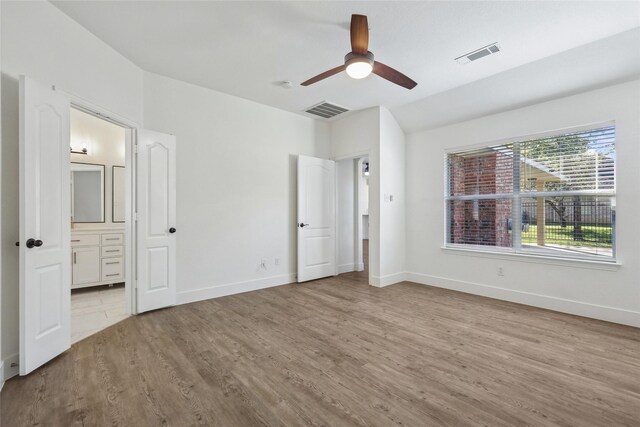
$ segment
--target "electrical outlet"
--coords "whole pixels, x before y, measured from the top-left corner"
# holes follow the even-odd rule
[[[504,270],[502,266],[499,266],[497,270],[497,275],[500,276],[504,276]]]
[[[274,261],[274,265],[278,266],[279,264],[280,266],[280,260],[279,258],[275,258]]]

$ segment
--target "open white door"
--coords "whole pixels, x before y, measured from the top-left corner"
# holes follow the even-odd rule
[[[20,239],[19,243],[20,261],[19,307],[20,317],[20,342],[19,369],[20,375],[25,375],[70,348],[70,270],[71,266],[70,235],[70,101],[50,87],[44,86],[21,75],[20,82],[20,133],[19,138],[20,184]]]
[[[335,181],[335,162],[318,158],[303,156],[298,156],[298,192],[297,196],[298,210],[297,236],[298,266],[297,281],[302,282],[337,274],[336,263],[336,240]]]
[[[176,161],[176,143],[175,136],[146,130],[141,130],[138,136],[137,177],[137,304],[139,313],[176,304]]]

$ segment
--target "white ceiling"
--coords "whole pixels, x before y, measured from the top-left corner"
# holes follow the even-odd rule
[[[391,109],[406,130],[426,127],[413,117],[424,109],[425,99],[601,39],[607,38],[640,26],[640,2],[597,1],[591,2],[565,1],[401,2],[301,2],[170,2],[150,1],[132,2],[108,1],[95,2],[53,1],[58,8],[145,70],[213,89],[297,113],[319,101],[328,100],[352,109],[383,105]],[[373,75],[361,81],[352,80],[342,73],[308,87],[301,87],[299,83],[321,72],[343,63],[343,57],[349,50],[349,19],[353,12],[368,15],[370,30],[370,49],[379,60],[399,70],[419,83],[411,92]],[[498,42],[504,51],[465,65],[457,64],[453,58],[493,42]],[[293,82],[292,89],[283,89],[276,83],[285,80]],[[540,79],[539,73],[533,72],[530,77]],[[622,48],[636,50],[637,44]]]

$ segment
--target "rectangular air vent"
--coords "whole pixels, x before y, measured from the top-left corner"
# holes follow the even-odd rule
[[[465,64],[477,60],[486,56],[500,52],[501,50],[497,43],[493,43],[486,46],[466,54],[454,59],[461,64]]]
[[[334,117],[345,112],[349,111],[348,109],[326,101],[324,101],[305,110],[307,113],[311,114],[327,119]]]

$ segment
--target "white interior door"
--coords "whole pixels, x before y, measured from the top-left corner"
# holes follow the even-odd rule
[[[70,218],[70,100],[49,88],[21,75],[20,82],[20,207],[20,240],[19,244],[20,260],[19,308],[20,316],[20,353],[19,370],[21,375],[27,374],[66,350],[70,347],[70,287],[71,283]]]
[[[176,141],[174,136],[146,130],[141,130],[138,137],[137,172],[137,213],[138,217],[137,228],[137,304],[139,313],[176,304],[176,155]]]
[[[297,225],[298,271],[297,278],[299,282],[307,281],[337,274],[336,263],[336,252],[335,167],[335,162],[318,158],[303,156],[298,156],[298,221]]]

